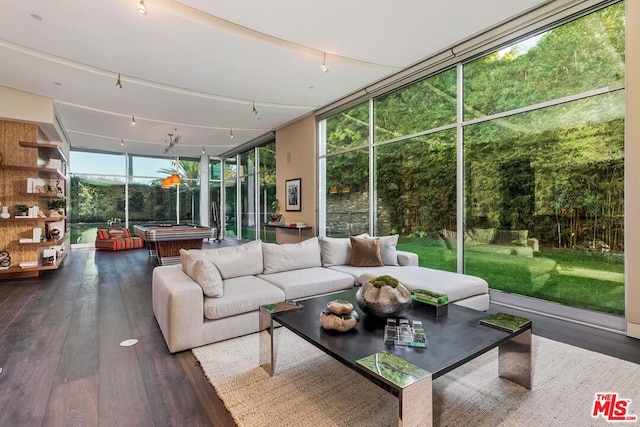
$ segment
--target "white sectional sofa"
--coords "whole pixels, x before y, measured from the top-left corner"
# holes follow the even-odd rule
[[[215,249],[181,251],[182,264],[156,267],[153,272],[152,289],[154,314],[170,351],[175,352],[251,333],[258,331],[258,306],[288,299],[299,299],[349,289],[357,285],[359,276],[390,274],[411,289],[421,288],[448,294],[450,301],[482,311],[489,309],[488,285],[482,278],[419,267],[417,254],[395,250],[396,235],[380,238],[380,246],[385,266],[357,267],[351,265],[351,245],[349,239],[329,238],[313,238],[300,243],[279,245],[254,241],[240,246]]]

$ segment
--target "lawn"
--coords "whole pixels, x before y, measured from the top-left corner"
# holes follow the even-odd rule
[[[532,257],[494,253],[489,250],[482,252],[465,251],[465,273],[485,278],[492,289],[523,295],[556,302],[570,306],[623,316],[624,312],[624,266],[622,254],[598,253],[566,249],[542,248]],[[447,249],[442,241],[425,238],[401,238],[397,249],[418,253],[421,266],[456,272],[456,255],[454,250]]]

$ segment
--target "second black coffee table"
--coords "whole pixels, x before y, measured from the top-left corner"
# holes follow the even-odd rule
[[[513,333],[478,324],[480,319],[487,317],[486,313],[451,304],[447,316],[435,317],[414,307],[401,317],[411,320],[422,320],[429,347],[423,348],[385,345],[383,340],[384,320],[368,317],[360,311],[355,300],[355,290],[343,292],[299,301],[304,308],[296,310],[287,310],[288,306],[272,307],[261,307],[260,319],[262,334],[260,342],[260,363],[271,375],[275,375],[277,347],[273,332],[274,321],[278,323],[347,366],[400,398],[399,417],[401,425],[432,425],[432,410],[431,381],[494,348],[499,346],[499,375],[530,389],[532,381],[531,338],[531,323]],[[321,329],[319,315],[326,307],[328,302],[336,299],[349,300],[361,316],[361,322],[353,329],[344,333]],[[388,369],[396,370],[404,380],[398,381],[398,375],[388,376]],[[372,363],[362,363],[365,358]]]

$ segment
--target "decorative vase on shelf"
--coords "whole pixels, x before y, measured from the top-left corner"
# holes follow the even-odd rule
[[[8,213],[8,208],[7,206],[3,206],[2,208],[2,212],[0,214],[0,218],[5,219],[9,219],[11,216],[9,212]]]

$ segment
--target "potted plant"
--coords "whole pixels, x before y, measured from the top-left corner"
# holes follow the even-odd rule
[[[64,215],[64,210],[66,207],[66,201],[62,199],[56,199],[49,202],[49,209],[55,211],[61,215]]]
[[[270,216],[271,218],[271,223],[278,223],[280,222],[282,218],[282,214],[279,213],[280,207],[280,203],[278,199],[276,199],[272,202],[271,207],[273,212]]]
[[[15,207],[16,215],[25,216],[26,216],[27,212],[28,212],[29,208],[27,205],[21,204],[17,204],[13,206]]]

